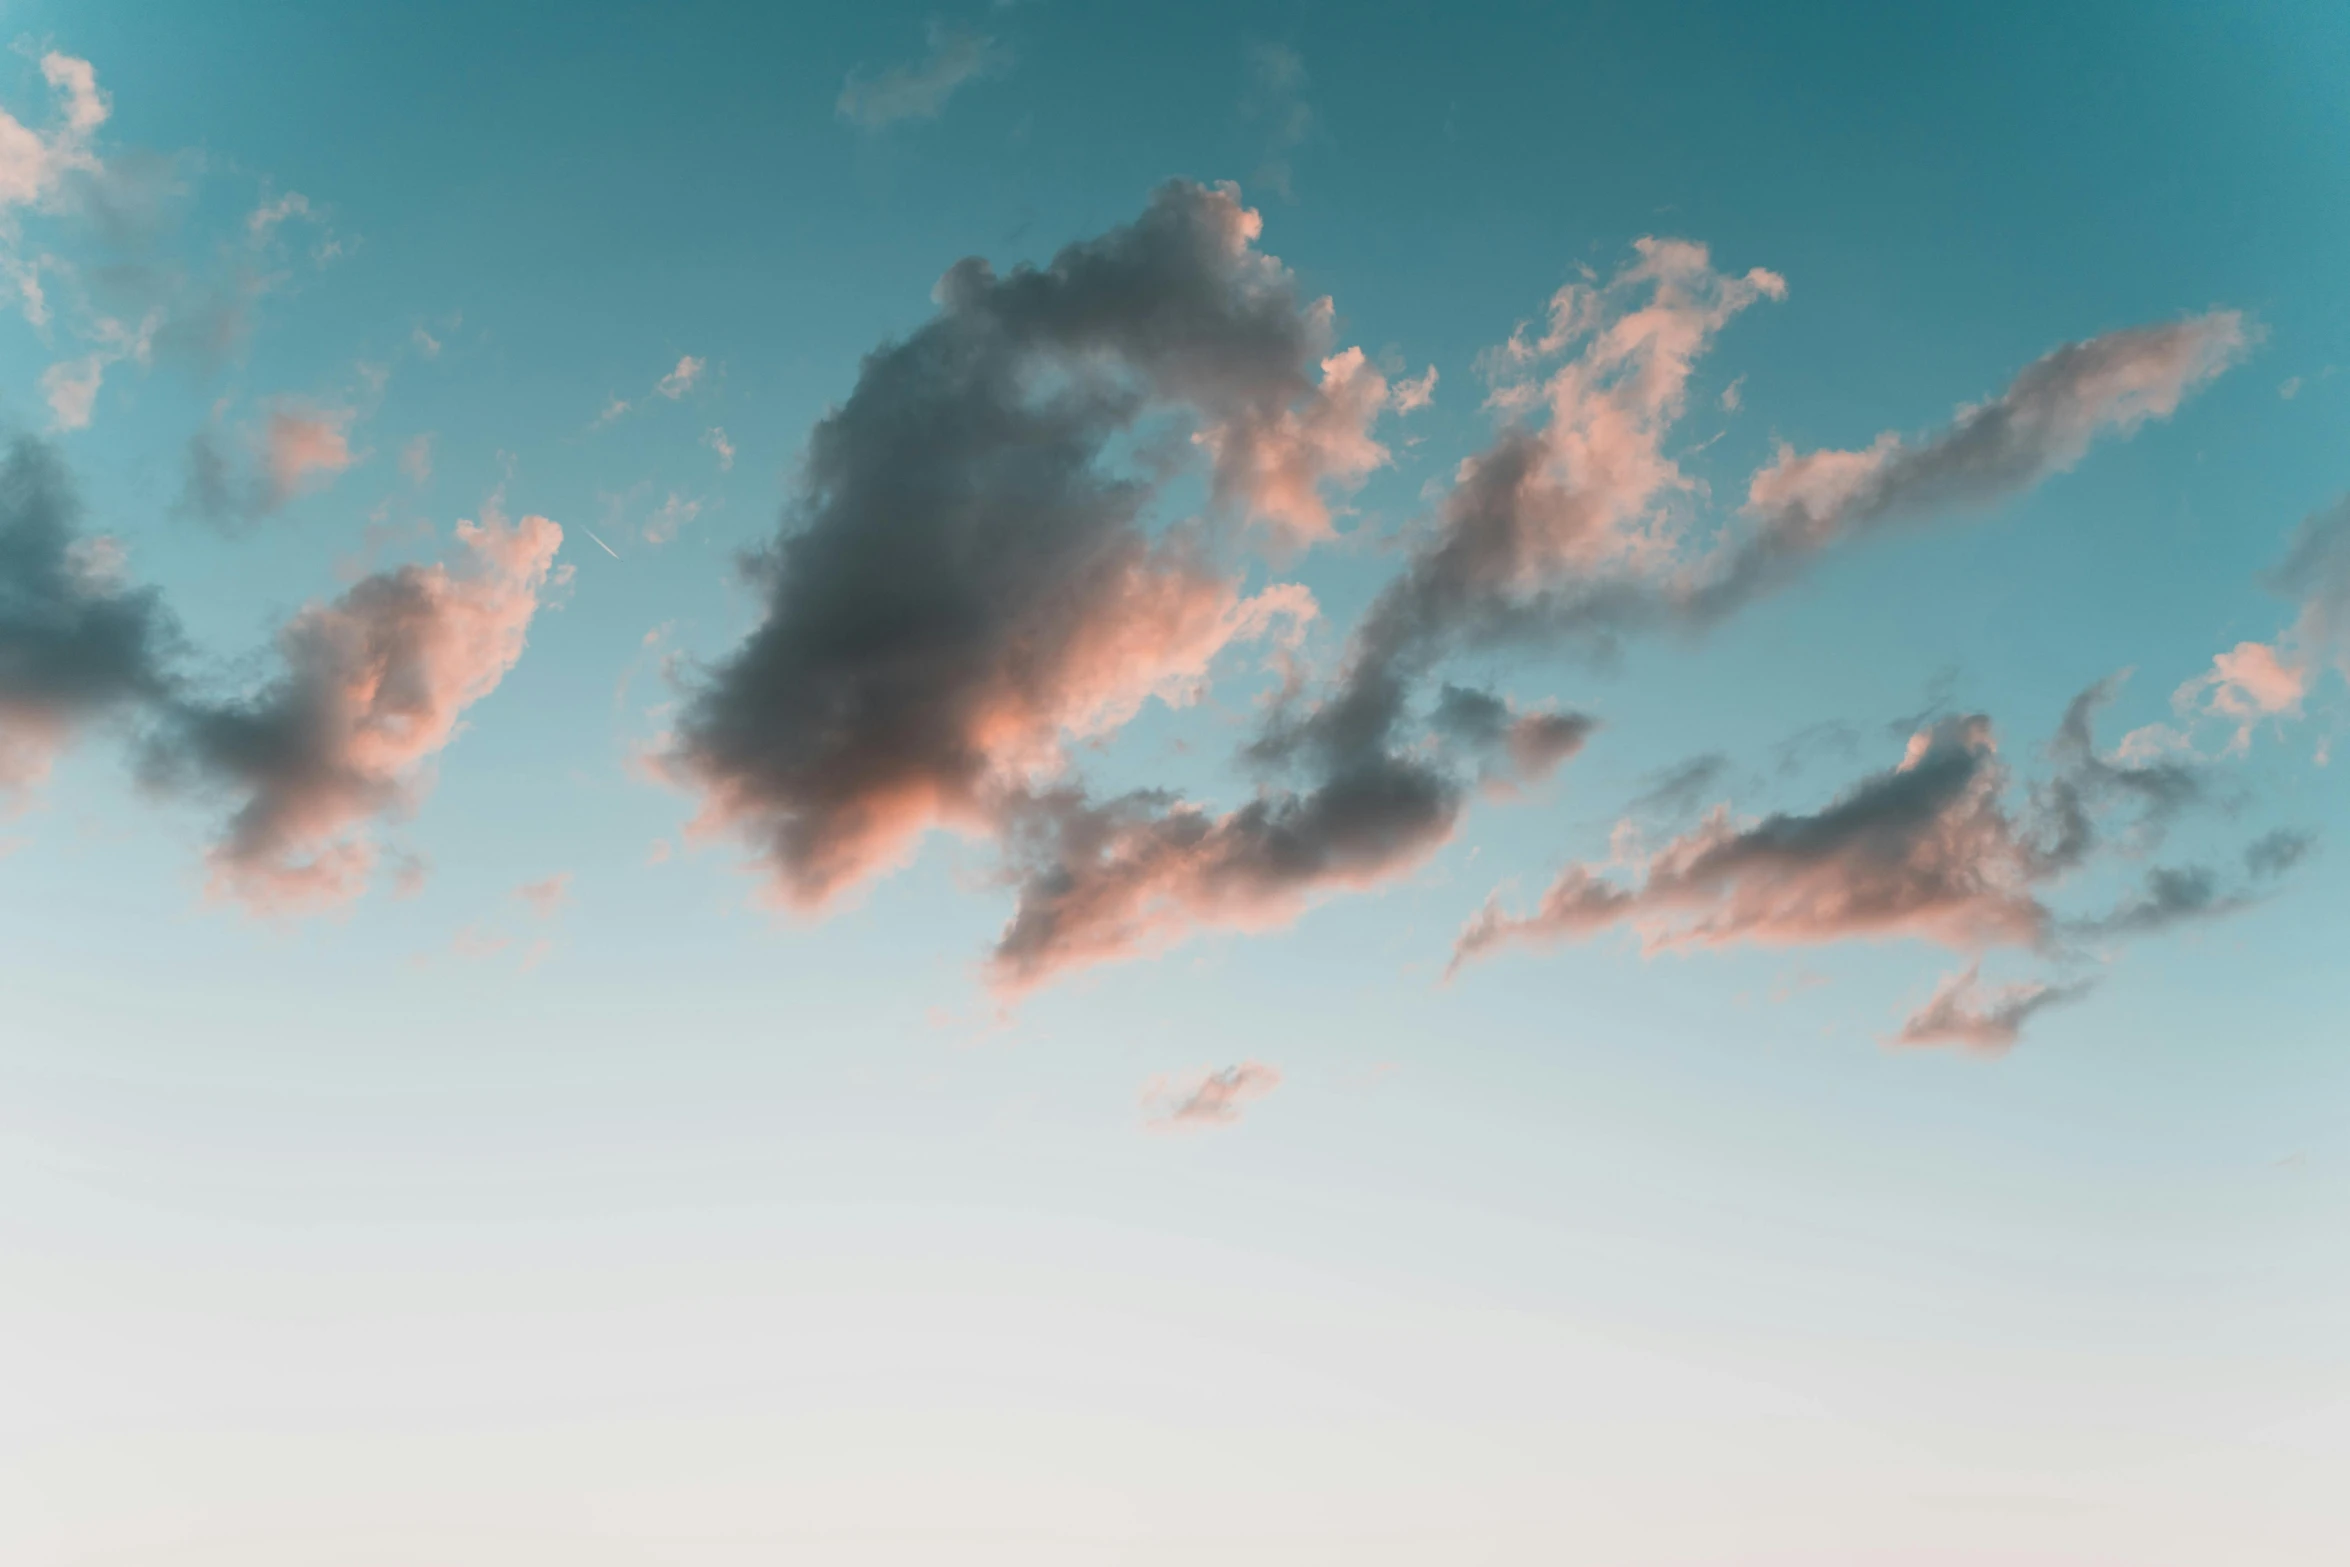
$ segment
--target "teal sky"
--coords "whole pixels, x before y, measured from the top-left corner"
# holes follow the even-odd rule
[[[84,0],[0,10],[0,825],[0,1560],[40,1567],[731,1567],[737,1563],[2325,1563],[2350,1535],[2350,1067],[2344,1063],[2350,746],[2350,14],[2330,5],[1818,6],[152,6]]]

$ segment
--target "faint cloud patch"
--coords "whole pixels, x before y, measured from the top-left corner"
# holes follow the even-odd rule
[[[1142,1101],[1146,1124],[1156,1130],[1189,1130],[1231,1125],[1241,1119],[1247,1107],[1271,1095],[1282,1083],[1282,1074],[1270,1065],[1248,1060],[1220,1070],[1205,1070],[1156,1078],[1144,1086]]]
[[[1015,54],[988,35],[934,21],[927,26],[927,54],[918,63],[895,65],[869,77],[862,67],[850,70],[834,106],[839,118],[870,132],[906,121],[935,119],[964,84],[1004,73],[1015,63]]]

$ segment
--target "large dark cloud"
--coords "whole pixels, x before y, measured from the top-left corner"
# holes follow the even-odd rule
[[[31,438],[17,438],[0,461],[0,804],[44,778],[56,754],[81,728],[100,720],[137,714],[172,689],[168,664],[178,642],[175,626],[156,591],[122,586],[120,552],[107,540],[80,532],[81,507],[63,464],[51,446]]]
[[[1301,297],[1289,272],[1255,247],[1259,222],[1231,191],[1178,182],[1161,188],[1136,222],[1000,277],[975,258],[949,269],[929,323],[869,356],[848,399],[813,431],[799,500],[765,566],[770,586],[763,623],[692,692],[666,760],[673,775],[703,795],[702,822],[748,838],[787,901],[816,906],[899,857],[932,825],[999,828],[1054,771],[1066,739],[1116,728],[1153,694],[1182,697],[1224,646],[1311,614],[1304,590],[1280,585],[1249,599],[1198,529],[1152,535],[1144,517],[1159,475],[1116,454],[1148,443],[1149,421],[1178,417],[1209,457],[1215,496],[1300,540],[1328,530],[1318,484],[1358,477],[1384,456],[1366,433],[1386,388],[1357,352],[1331,355],[1329,304]]]

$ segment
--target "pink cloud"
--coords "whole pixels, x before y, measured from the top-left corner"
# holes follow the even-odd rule
[[[1722,809],[1648,858],[1638,886],[1626,886],[1585,865],[1569,865],[1530,914],[1513,917],[1491,902],[1463,933],[1455,950],[1455,966],[1505,943],[1580,938],[1620,924],[1639,930],[1647,951],[1748,942],[1767,945],[1813,944],[1859,937],[1916,937],[1966,951],[1999,944],[2034,945],[2049,931],[2049,915],[2029,890],[2041,867],[1999,801],[2006,782],[1986,720],[1950,719],[1914,736],[1900,766],[1869,778],[1816,815],[1779,815],[1739,825]]]
[[[2311,674],[2305,665],[2288,659],[2273,645],[2249,641],[2214,656],[2211,671],[2181,685],[2173,696],[2174,705],[2183,716],[2211,715],[2238,725],[2227,749],[2238,753],[2248,748],[2252,731],[2262,719],[2299,717]]]
[[[1954,1045],[1985,1054],[2002,1054],[2017,1042],[2022,1025],[2037,1012],[2077,997],[2085,986],[2059,986],[2041,982],[2021,982],[1989,987],[1980,980],[1979,962],[1943,978],[1927,1002],[1908,1018],[1890,1042],[1898,1046]]]
[[[1220,1070],[1207,1070],[1154,1079],[1143,1087],[1142,1100],[1147,1125],[1158,1130],[1193,1130],[1231,1125],[1240,1120],[1247,1107],[1271,1095],[1282,1083],[1282,1075],[1275,1067],[1249,1060]]]
[[[565,872],[540,880],[524,884],[516,889],[515,896],[527,904],[537,917],[544,919],[553,917],[569,902],[572,877],[570,873]]]
[[[282,504],[300,493],[312,475],[337,475],[350,466],[352,459],[347,433],[354,414],[348,410],[311,411],[282,407],[270,413],[263,438],[262,465],[267,477],[271,507]]]
[[[490,507],[479,525],[460,522],[457,533],[466,555],[460,566],[408,566],[363,578],[339,599],[303,608],[279,634],[285,672],[275,683],[243,701],[183,708],[173,742],[160,758],[166,772],[192,772],[245,795],[223,839],[209,852],[212,895],[262,913],[300,913],[344,904],[360,892],[378,857],[369,827],[374,818],[411,808],[427,787],[426,765],[455,738],[466,710],[490,694],[519,658],[563,533],[556,523],[535,515],[511,524]]]

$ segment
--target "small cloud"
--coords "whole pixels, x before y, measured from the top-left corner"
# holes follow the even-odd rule
[[[611,424],[631,411],[632,405],[630,401],[615,396],[611,398],[605,407],[592,423],[591,428],[602,428]]]
[[[345,470],[353,460],[346,433],[354,415],[350,410],[309,410],[287,407],[271,412],[264,437],[263,464],[268,480],[272,507],[283,504],[298,494],[312,474],[336,475]]]
[[[736,455],[736,449],[722,427],[712,427],[704,437],[704,443],[716,454],[721,472],[731,471]]]
[[[1391,392],[1391,405],[1398,414],[1408,414],[1430,405],[1438,378],[1438,369],[1431,364],[1421,377],[1397,380]]]
[[[511,946],[513,938],[478,924],[471,924],[460,929],[450,943],[452,955],[462,959],[481,959],[491,957]]]
[[[293,218],[310,219],[313,215],[311,205],[301,193],[290,191],[273,202],[265,202],[247,216],[248,236],[257,243],[266,241],[278,226]]]
[[[2301,377],[2295,376],[2285,380],[2278,389],[2278,395],[2285,400],[2293,400],[2302,389],[2304,383]]]
[[[1155,1129],[1179,1130],[1228,1125],[1239,1121],[1246,1107],[1271,1095],[1282,1083],[1282,1074],[1273,1066],[1251,1061],[1225,1068],[1154,1079],[1146,1085],[1141,1096],[1147,1124]]]
[[[412,330],[412,343],[425,359],[437,359],[443,346],[441,341],[420,324]]]
[[[390,857],[393,874],[393,898],[403,900],[416,897],[423,891],[430,869],[429,861],[423,854],[407,851],[394,851]]]
[[[97,395],[101,387],[107,360],[103,355],[94,354],[53,365],[40,377],[41,390],[51,410],[51,429],[61,431],[85,429],[90,424]]]
[[[928,53],[918,64],[893,66],[869,78],[862,69],[851,70],[835,103],[839,118],[871,132],[905,121],[936,119],[954,93],[967,82],[1003,73],[1013,65],[1016,56],[989,36],[933,21],[927,31]]]
[[[1742,388],[1745,377],[1741,375],[1728,384],[1720,395],[1720,406],[1726,412],[1737,412],[1742,404]]]
[[[570,901],[571,873],[565,872],[537,881],[524,884],[516,889],[515,896],[527,904],[535,916],[542,919],[551,918]]]
[[[672,400],[680,399],[694,386],[704,371],[705,362],[702,358],[687,355],[681,357],[675,368],[658,382],[655,389],[659,395]]]
[[[658,545],[673,539],[684,526],[694,520],[701,508],[699,501],[671,492],[647,521],[642,534],[648,543]]]
[[[428,432],[417,436],[404,445],[400,458],[400,469],[414,484],[421,486],[430,480],[433,470],[433,449],[434,436]]]

